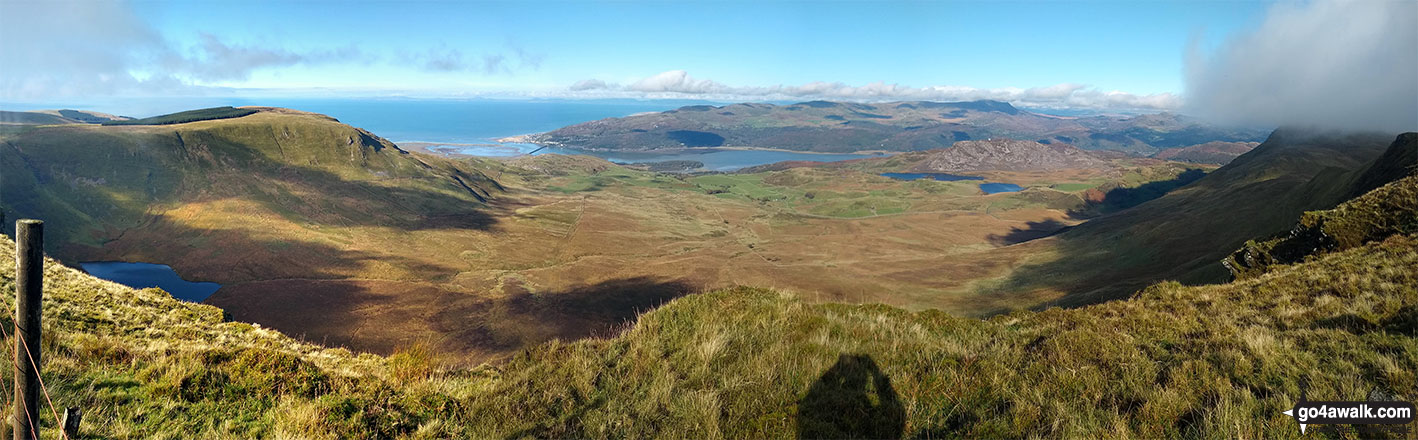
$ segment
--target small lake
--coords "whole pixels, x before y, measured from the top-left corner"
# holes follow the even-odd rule
[[[201,302],[219,289],[221,285],[210,282],[193,282],[182,279],[170,266],[158,264],[121,262],[84,262],[79,265],[87,272],[93,276],[135,288],[159,287],[179,299],[192,302]]]
[[[984,183],[979,185],[980,189],[987,194],[993,194],[1005,192],[1016,192],[1023,189],[1019,185],[1008,183]]]

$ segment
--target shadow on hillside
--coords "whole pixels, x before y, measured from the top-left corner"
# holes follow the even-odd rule
[[[1025,228],[1011,228],[1010,232],[1003,234],[990,234],[987,238],[990,242],[998,246],[1006,246],[1020,243],[1056,234],[1067,230],[1070,226],[1064,223],[1054,219],[1045,219],[1047,220],[1036,222],[1026,222]]]
[[[1069,216],[1076,218],[1085,218],[1118,211],[1136,206],[1151,200],[1159,198],[1174,190],[1196,181],[1207,175],[1206,171],[1202,169],[1192,168],[1184,171],[1173,179],[1149,182],[1137,187],[1121,187],[1112,189],[1104,193],[1102,201],[1090,203],[1080,209],[1070,211]]]
[[[1259,149],[1187,186],[1195,190],[1171,191],[1200,176],[1198,171],[1121,194],[1116,203],[1148,200],[1143,203],[1098,217],[1049,238],[993,250],[1002,277],[979,284],[972,294],[975,315],[989,315],[1024,308],[1037,310],[1053,306],[1074,307],[1124,298],[1151,284],[1171,279],[1187,285],[1224,282],[1231,277],[1219,261],[1244,244],[1246,240],[1268,237],[1293,227],[1305,211],[1329,209],[1342,202],[1355,176],[1386,150],[1385,141],[1374,136],[1352,141],[1317,140]]]
[[[1418,335],[1418,306],[1408,306],[1398,310],[1392,317],[1376,322],[1364,317],[1351,313],[1318,320],[1313,323],[1312,328],[1319,329],[1340,330],[1355,334],[1363,334],[1378,331],[1401,334]]]
[[[488,230],[496,224],[497,219],[486,212],[489,194],[484,187],[499,188],[498,184],[487,177],[458,170],[443,170],[448,176],[389,178],[377,180],[347,180],[333,173],[313,168],[282,167],[274,170],[265,170],[237,194],[224,194],[229,197],[253,200],[292,221],[309,221],[319,224],[346,226],[384,226],[403,230],[466,229]],[[250,177],[229,175],[225,179],[239,182]],[[222,182],[215,181],[211,185],[221,188]]]
[[[313,343],[338,345],[354,350],[389,355],[399,348],[421,341],[429,341],[437,351],[455,356],[457,362],[471,364],[503,358],[525,348],[555,339],[566,341],[612,337],[629,326],[642,313],[653,310],[664,303],[692,292],[688,284],[677,281],[661,281],[646,276],[611,280],[561,291],[532,293],[525,291],[504,296],[450,291],[429,283],[374,280],[274,280],[238,285],[215,296],[210,302],[229,311],[234,320],[259,323]]]
[[[4,197],[6,217],[47,220],[47,251],[69,263],[98,260],[140,261],[172,265],[185,278],[226,283],[278,278],[341,278],[374,271],[394,277],[416,276],[426,280],[449,275],[457,269],[401,248],[401,231],[494,229],[498,221],[487,201],[503,188],[473,167],[455,162],[428,161],[387,150],[381,152],[355,151],[356,157],[320,153],[328,165],[323,168],[318,160],[269,158],[252,147],[208,136],[181,138],[172,134],[134,134],[132,139],[101,133],[44,133],[0,145],[0,187],[24,196]],[[192,210],[161,213],[195,201],[224,209],[224,216],[192,216]],[[359,232],[326,230],[363,227]],[[76,154],[89,160],[74,161]]]
[[[667,302],[694,292],[689,283],[676,280],[664,280],[648,277],[632,277],[612,280],[550,292],[522,292],[496,299],[459,300],[446,305],[434,319],[449,326],[446,330],[454,346],[464,346],[468,349],[503,351],[514,350],[554,339],[571,340],[587,338],[606,338],[616,336],[641,314],[655,309]]]
[[[489,213],[488,199],[503,187],[477,170],[456,162],[431,162],[388,151],[358,158],[336,158],[353,172],[373,174],[352,179],[321,167],[316,159],[296,164],[266,157],[255,149],[216,139],[188,139],[167,135],[136,135],[137,148],[129,139],[97,133],[55,135],[46,132],[6,144],[0,158],[0,188],[23,193],[25,197],[5,197],[4,207],[12,218],[40,218],[51,223],[49,250],[59,244],[114,239],[123,231],[150,222],[154,210],[160,211],[186,203],[231,200],[263,207],[265,212],[253,212],[258,219],[276,216],[298,225],[313,227],[375,226],[409,231],[439,229],[492,229],[498,220]],[[77,162],[75,156],[89,158]]]
[[[372,268],[379,268],[383,272],[401,272],[427,279],[435,279],[455,273],[459,268],[445,265],[433,260],[386,252],[373,252],[345,247],[323,240],[292,240],[261,234],[259,230],[194,228],[166,216],[152,217],[140,227],[112,233],[122,238],[110,241],[97,248],[85,246],[62,246],[60,254],[84,260],[118,260],[157,263],[170,265],[185,279],[196,281],[212,281],[225,284],[253,280],[294,279],[331,279],[356,277]]]
[[[870,356],[842,354],[834,365],[825,372],[798,403],[797,428],[798,439],[863,438],[877,439],[902,438],[905,426],[905,411],[891,383],[890,378],[885,375]]]

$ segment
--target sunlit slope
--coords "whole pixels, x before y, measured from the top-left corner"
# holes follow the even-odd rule
[[[99,247],[141,224],[149,231],[166,224],[169,239],[206,234],[208,240],[222,238],[184,223],[181,216],[163,215],[195,204],[277,216],[289,222],[307,224],[427,225],[462,215],[478,218],[465,221],[482,222],[478,209],[489,194],[500,190],[494,182],[476,171],[448,161],[412,156],[385,140],[325,116],[282,109],[262,108],[257,113],[237,118],[158,126],[107,126],[77,125],[42,127],[0,137],[0,204],[8,218],[32,217],[50,220],[48,249],[65,258],[81,253],[64,245]],[[236,230],[241,226],[224,225],[221,229]]]
[[[348,351],[299,342],[280,333],[241,323],[225,322],[221,309],[177,300],[160,289],[136,290],[92,277],[48,259],[44,278],[42,379],[48,396],[39,413],[45,438],[59,437],[48,402],[52,401],[61,414],[65,406],[79,406],[85,410],[81,434],[113,438],[192,438],[203,432],[220,431],[246,437],[269,433],[274,413],[286,401],[296,396],[312,397],[330,390],[332,386],[384,373],[385,360],[371,355],[355,356]],[[14,241],[0,235],[0,292],[0,307],[13,310],[15,283]],[[0,315],[0,327],[14,330],[11,314]],[[11,384],[13,369],[5,368],[0,379]],[[3,343],[13,347],[10,331],[5,332]]]
[[[1088,222],[1062,234],[1025,245],[1016,251],[1037,255],[1004,279],[984,284],[986,292],[1015,292],[1042,289],[1058,292],[1057,305],[1078,305],[1119,298],[1146,284],[1169,278],[1189,283],[1223,281],[1229,276],[1219,261],[1249,239],[1269,236],[1289,229],[1304,211],[1331,208],[1350,197],[1355,180],[1390,148],[1403,148],[1392,135],[1323,133],[1298,130],[1279,130],[1260,146],[1197,181],[1151,201]]]
[[[224,284],[207,302],[224,308],[234,320],[259,323],[309,341],[386,354],[419,340],[468,364],[508,357],[524,348],[556,338],[568,340],[609,333],[640,312],[685,294],[741,284],[793,288],[821,301],[883,302],[906,307],[972,307],[940,292],[960,285],[955,274],[940,271],[942,254],[984,250],[1051,232],[1068,224],[1067,211],[1083,202],[1076,194],[1046,188],[1057,182],[1090,182],[1099,176],[1070,172],[1016,181],[1032,188],[1018,193],[983,195],[975,182],[902,182],[859,172],[802,170],[771,174],[678,176],[632,170],[590,157],[536,156],[501,163],[406,154],[374,136],[321,116],[287,110],[264,109],[254,114],[200,122],[150,126],[35,127],[3,137],[3,204],[7,218],[35,217],[48,220],[50,252],[65,261],[116,260],[169,264],[185,278]],[[150,120],[160,122],[197,116],[231,116],[226,112],[197,111]]]
[[[219,323],[215,309],[177,302],[156,291],[132,291],[52,264],[46,275],[46,383],[56,404],[86,407],[84,434],[123,438],[258,437],[340,438],[363,437],[789,438],[796,437],[1111,437],[1300,438],[1295,421],[1282,413],[1305,391],[1310,398],[1414,400],[1418,387],[1418,236],[1397,234],[1223,285],[1187,287],[1171,282],[1152,286],[1127,299],[1082,308],[1015,313],[986,320],[953,317],[937,311],[913,313],[889,307],[806,303],[790,293],[739,287],[680,298],[642,316],[626,332],[608,339],[540,345],[497,368],[438,370],[416,351],[386,359],[324,350],[241,324]],[[13,261],[0,253],[0,289],[13,289]],[[1393,183],[1386,194],[1412,190],[1416,179]],[[1413,213],[1374,211],[1375,215],[1397,217]]]

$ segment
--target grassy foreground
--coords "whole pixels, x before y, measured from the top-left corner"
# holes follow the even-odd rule
[[[1295,402],[1305,381],[1311,399],[1352,400],[1378,395],[1413,401],[1418,389],[1418,235],[1397,234],[1226,284],[1188,287],[1173,283],[1156,284],[1126,299],[1083,308],[1014,313],[985,320],[953,317],[939,311],[910,312],[885,306],[806,303],[785,292],[740,287],[684,297],[645,314],[617,337],[538,345],[502,365],[448,371],[418,346],[386,358],[309,345],[247,324],[223,322],[218,308],[178,302],[157,290],[133,291],[51,263],[46,273],[44,381],[56,406],[84,406],[84,435],[115,438],[588,437],[758,438],[809,437],[925,437],[1299,438],[1296,422],[1280,413]],[[0,291],[13,292],[13,260],[7,251],[0,259]],[[1415,185],[1412,177],[1389,185]]]

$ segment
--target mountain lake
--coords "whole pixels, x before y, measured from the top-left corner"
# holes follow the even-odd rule
[[[158,287],[170,293],[173,297],[190,302],[201,302],[220,288],[220,284],[209,282],[193,282],[184,280],[169,266],[159,264],[108,261],[104,262],[81,262],[80,266],[87,272],[96,277],[115,282],[137,289],[152,287]]]

